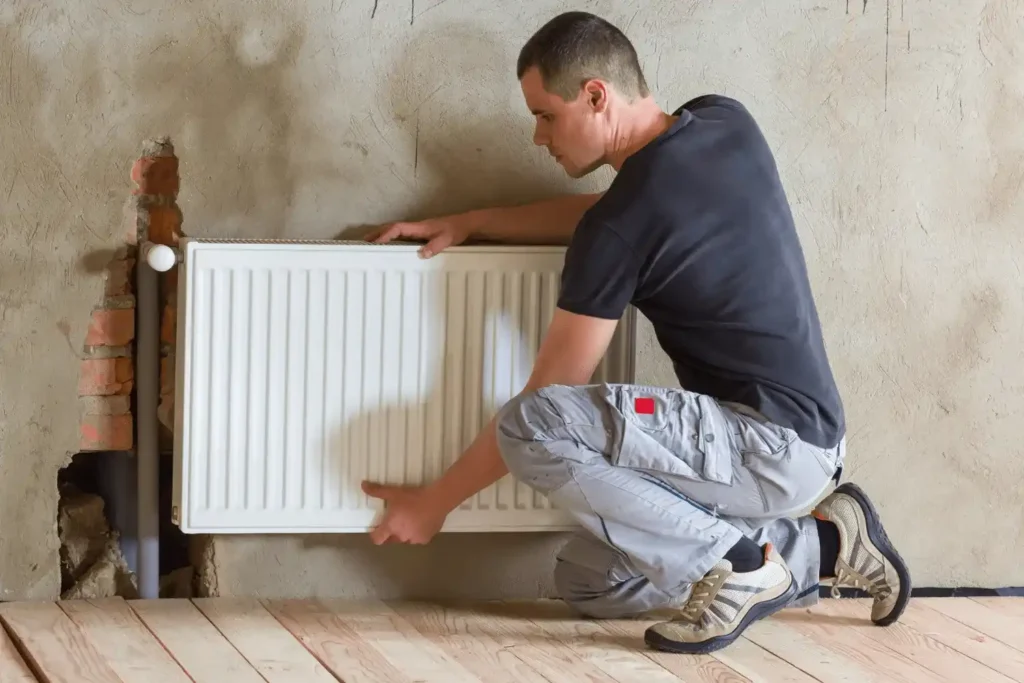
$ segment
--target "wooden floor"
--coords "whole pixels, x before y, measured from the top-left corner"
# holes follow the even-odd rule
[[[402,602],[202,600],[26,602],[0,604],[0,683],[188,683],[365,683],[386,681],[462,683],[667,682],[822,681],[952,681],[958,683],[1024,681],[1024,598],[951,599],[915,599],[900,623],[885,629],[868,622],[868,603],[860,600],[826,600],[813,609],[789,609],[750,628],[744,638],[712,656],[669,655],[646,650],[641,637],[649,621],[589,621],[572,619],[558,602],[491,603],[441,606]]]

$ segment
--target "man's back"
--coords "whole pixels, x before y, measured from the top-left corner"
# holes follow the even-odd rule
[[[619,317],[626,303],[633,303],[652,323],[660,343],[672,361],[683,388],[753,407],[775,423],[792,428],[806,441],[825,448],[834,446],[846,431],[843,408],[827,358],[800,244],[772,155],[755,122],[739,102],[719,96],[706,96],[689,102],[676,112],[679,118],[670,129],[625,161],[610,189],[581,221],[567,255],[560,306],[575,313],[600,317]]]

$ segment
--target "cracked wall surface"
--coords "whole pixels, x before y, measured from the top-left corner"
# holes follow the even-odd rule
[[[797,0],[793,2],[536,2],[321,0],[311,3],[142,0],[97,0],[91,3],[15,0],[0,4],[0,484],[0,599],[56,597],[59,587],[56,471],[79,445],[76,409],[79,357],[93,307],[105,297],[102,268],[123,243],[123,207],[140,141],[168,134],[181,161],[183,228],[188,235],[227,237],[332,237],[357,226],[603,187],[608,172],[574,183],[530,144],[531,124],[514,76],[517,49],[533,30],[558,11],[582,6],[614,20],[633,38],[658,101],[667,109],[712,90],[739,98],[753,110],[775,151],[800,230],[832,357],[849,412],[849,474],[874,495],[920,585],[1024,585],[1017,549],[1024,543],[1017,493],[1024,469],[1015,417],[1024,410],[1024,333],[1020,290],[1024,213],[1024,80],[1024,19],[1017,0]],[[223,595],[532,595],[549,593],[552,556],[562,539],[546,535],[452,536],[422,548],[373,548],[363,537],[219,537],[203,550],[205,581]],[[645,326],[641,328],[641,381],[673,385],[672,374]],[[953,526],[971,529],[950,540]]]

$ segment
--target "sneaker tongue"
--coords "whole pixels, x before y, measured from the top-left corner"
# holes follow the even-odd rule
[[[704,609],[712,602],[715,596],[715,586],[723,583],[728,576],[732,574],[732,564],[730,560],[721,559],[707,573],[703,578],[692,586],[688,606],[694,606],[699,599]]]

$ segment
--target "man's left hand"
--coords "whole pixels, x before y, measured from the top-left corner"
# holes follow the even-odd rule
[[[396,542],[418,544],[426,544],[441,530],[447,516],[447,511],[430,492],[427,488],[420,486],[393,486],[363,481],[362,488],[367,495],[383,500],[385,504],[385,512],[380,524],[370,532],[370,538],[377,545],[389,542]]]

